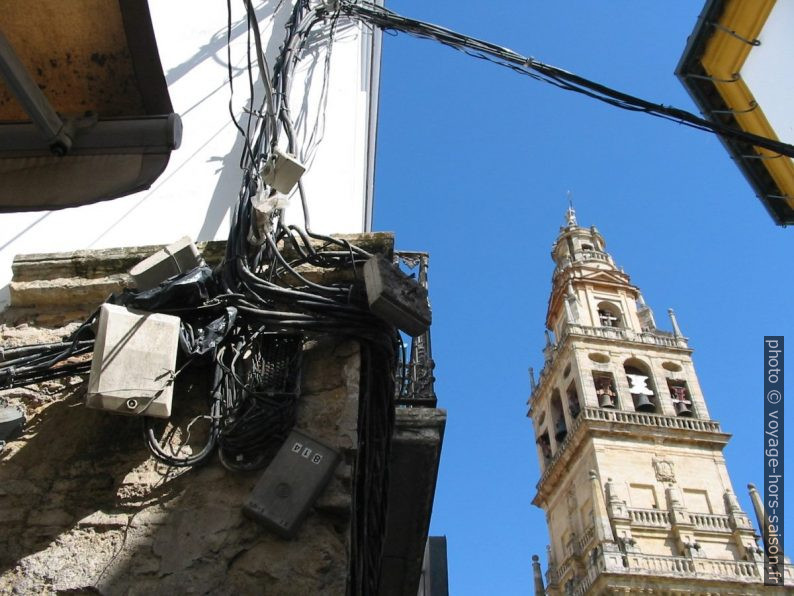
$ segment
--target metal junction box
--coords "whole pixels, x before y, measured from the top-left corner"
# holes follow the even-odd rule
[[[20,434],[25,422],[25,417],[23,412],[16,406],[4,406],[0,408],[0,449],[5,441],[15,438]]]
[[[197,248],[190,238],[185,236],[143,260],[130,269],[130,273],[138,290],[147,290],[155,287],[172,276],[194,269],[202,264],[202,260]]]
[[[289,194],[293,189],[305,171],[307,167],[299,161],[296,156],[281,151],[276,149],[266,163],[262,171],[262,176],[266,184],[270,186],[280,193],[285,194]]]
[[[123,414],[168,418],[171,413],[173,386],[180,329],[180,318],[171,315],[136,312],[117,305],[103,304],[100,309],[95,344],[86,397],[86,406]]]
[[[338,459],[338,453],[294,428],[260,478],[249,497],[243,509],[245,514],[261,523],[282,537],[292,538],[313,504],[328,482],[336,466]]]
[[[373,313],[411,336],[415,337],[427,331],[431,323],[431,314],[427,289],[382,257],[376,256],[369,259],[364,266],[364,276],[369,306]]]

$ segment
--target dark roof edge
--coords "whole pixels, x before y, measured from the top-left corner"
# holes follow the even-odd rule
[[[729,110],[714,84],[706,78],[698,78],[687,76],[693,74],[702,76],[706,74],[702,67],[700,60],[712,31],[710,23],[718,21],[725,8],[726,0],[707,0],[693,31],[687,39],[687,44],[676,68],[675,74],[689,94],[704,118],[713,121],[718,120],[722,123],[737,129],[741,128],[730,113],[714,116],[713,110]],[[770,216],[777,225],[784,226],[794,224],[794,212],[784,200],[769,199],[767,195],[782,195],[782,191],[777,185],[760,159],[746,159],[742,156],[753,154],[752,146],[748,143],[726,138],[718,134],[717,136],[750,185]]]
[[[675,73],[678,78],[685,83],[686,72],[691,72],[691,68],[687,68],[692,62],[696,62],[700,57],[710,36],[711,30],[710,23],[718,21],[724,11],[725,5],[724,0],[707,0],[705,5],[698,18],[694,29],[687,39],[687,43],[681,58],[676,68]]]

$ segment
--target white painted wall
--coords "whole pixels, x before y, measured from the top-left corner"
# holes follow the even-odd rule
[[[794,59],[794,2],[784,0],[776,2],[759,36],[760,45],[752,48],[741,70],[741,75],[781,141],[794,144],[794,79],[791,75]]]
[[[226,52],[226,3],[220,0],[149,0],[150,8],[164,71],[175,111],[182,116],[184,131],[181,148],[172,153],[168,167],[150,190],[103,203],[53,212],[0,214],[0,309],[7,304],[12,261],[14,254],[167,243],[187,234],[195,240],[224,239],[227,235],[230,206],[236,201],[241,181],[239,162],[242,143],[228,113],[229,92]],[[312,229],[324,233],[360,232],[370,228],[372,159],[376,106],[379,43],[368,28],[339,20],[328,65],[327,90],[324,94],[329,27],[319,24],[310,38],[309,49],[296,71],[289,103],[297,126],[301,156],[311,167],[304,177],[309,203]],[[246,63],[246,28],[243,2],[232,1],[232,60],[234,80],[234,110],[239,119],[249,90]],[[271,68],[281,44],[292,1],[254,0],[266,52]],[[303,224],[298,195],[292,198],[287,217],[291,223]]]

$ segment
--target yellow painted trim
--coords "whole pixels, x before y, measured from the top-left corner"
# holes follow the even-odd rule
[[[731,78],[731,74],[739,72],[751,50],[755,47],[725,32],[715,28],[701,60],[707,71],[715,70],[724,74],[724,78]],[[735,32],[746,39],[753,40],[758,37],[775,3],[775,0],[728,0],[719,22],[722,27]]]
[[[730,80],[739,74],[749,54],[755,47],[719,29],[715,29],[707,44],[701,62],[708,75],[718,80]],[[735,82],[714,82],[716,87],[729,109],[736,111],[735,117],[740,127],[747,132],[779,140],[760,106],[747,113],[741,113],[757,103],[745,82],[740,78]],[[764,25],[775,4],[775,0],[729,0],[719,22],[724,27],[749,40],[754,40],[759,36]],[[770,175],[785,196],[790,207],[794,209],[794,160],[784,157],[774,159],[767,159],[763,162]],[[764,149],[756,148],[761,155],[774,157],[774,152]]]

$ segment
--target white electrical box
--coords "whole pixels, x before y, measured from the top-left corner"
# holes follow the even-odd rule
[[[265,183],[280,193],[285,194],[289,194],[293,189],[307,168],[293,155],[275,149],[267,161],[262,171],[262,176]]]
[[[161,250],[148,257],[130,269],[130,273],[138,290],[147,290],[155,287],[170,277],[193,269],[201,265],[203,261],[196,246],[189,237],[185,236]]]
[[[171,411],[174,379],[181,321],[178,317],[164,314],[136,312],[117,305],[103,304],[100,309],[95,344],[86,397],[86,406],[122,414],[169,418]]]

